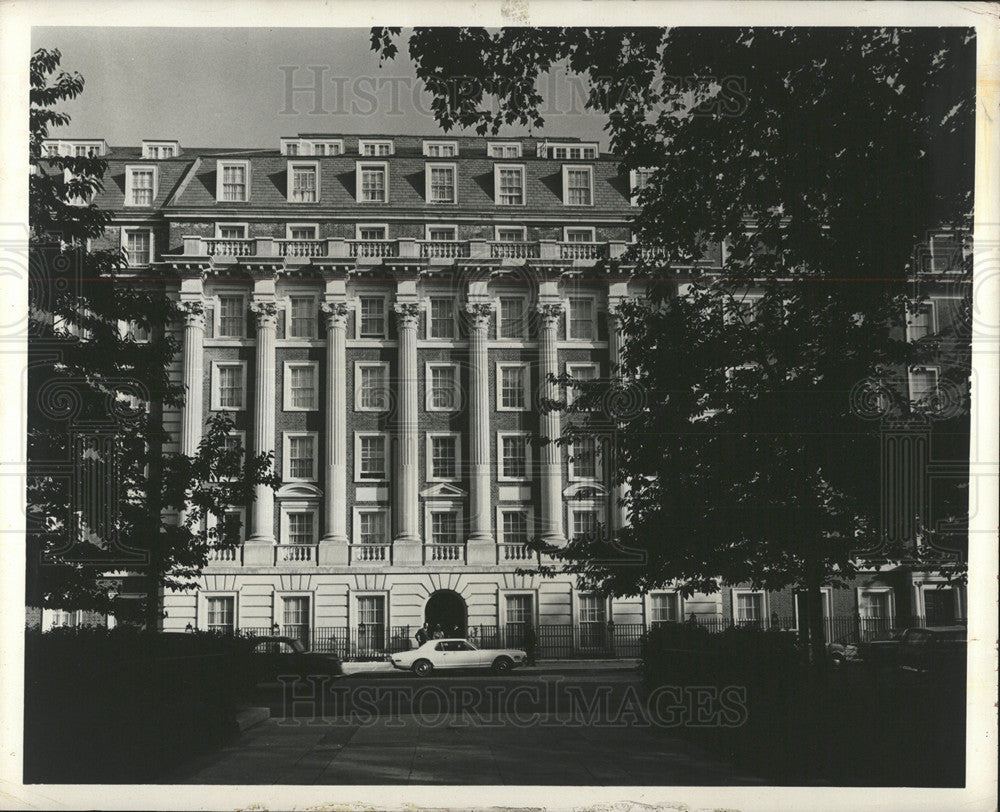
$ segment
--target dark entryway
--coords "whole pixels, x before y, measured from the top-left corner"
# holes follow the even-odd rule
[[[439,625],[446,636],[454,636],[457,628],[457,635],[464,637],[467,631],[467,609],[464,599],[457,593],[451,590],[438,590],[431,595],[425,607],[425,619],[430,625],[432,632]]]
[[[934,588],[927,588],[923,593],[925,607],[926,625],[930,626],[943,625],[951,625],[956,621],[955,603],[955,593],[953,589],[947,588],[938,589]]]

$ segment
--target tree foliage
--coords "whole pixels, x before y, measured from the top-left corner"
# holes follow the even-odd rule
[[[28,541],[27,604],[67,609],[91,609],[130,617],[145,609],[149,623],[158,622],[158,589],[182,587],[201,571],[211,547],[233,547],[240,539],[239,527],[221,520],[227,507],[251,502],[255,482],[274,483],[269,456],[244,457],[242,450],[225,449],[223,439],[233,425],[223,418],[211,420],[195,457],[163,451],[168,440],[162,424],[163,408],[183,405],[184,388],[171,380],[168,370],[181,348],[167,330],[182,314],[161,280],[137,280],[120,249],[94,249],[111,218],[90,201],[101,188],[107,163],[102,157],[43,156],[42,145],[51,128],[67,124],[70,119],[55,106],[83,92],[83,78],[60,70],[60,51],[40,49],[31,57],[28,424],[27,535]],[[110,575],[139,572],[146,576],[147,601],[123,601]]]
[[[968,394],[968,341],[960,328],[953,352],[949,408],[907,402],[904,370],[941,345],[906,343],[903,329],[907,308],[927,293],[918,279],[919,251],[931,231],[971,225],[975,35],[966,29],[842,29],[442,28],[413,30],[407,42],[409,57],[431,94],[438,124],[496,134],[508,125],[541,129],[545,123],[538,79],[549,70],[582,77],[588,84],[587,107],[605,114],[607,135],[624,171],[651,168],[649,184],[640,192],[632,229],[640,246],[657,248],[628,256],[636,277],[650,280],[649,299],[623,309],[625,335],[620,374],[639,393],[645,408],[615,428],[614,482],[626,486],[631,523],[616,543],[646,555],[644,566],[594,537],[571,542],[561,556],[590,585],[621,596],[677,581],[690,591],[746,581],[771,589],[807,585],[818,610],[820,584],[852,574],[859,550],[885,549],[880,527],[880,422],[858,413],[860,391],[890,418],[922,412],[961,423]],[[584,385],[574,409],[592,414],[621,380]],[[399,30],[373,29],[371,46],[385,58],[395,57]],[[588,423],[572,418],[562,441],[572,440]],[[721,260],[721,274],[702,269]]]

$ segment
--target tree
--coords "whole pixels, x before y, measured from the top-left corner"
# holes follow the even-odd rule
[[[821,585],[853,574],[860,554],[887,556],[879,525],[879,424],[852,410],[852,394],[874,389],[889,414],[907,414],[920,409],[889,383],[928,349],[907,344],[902,329],[912,295],[924,295],[914,271],[914,251],[934,229],[971,225],[974,38],[966,29],[471,29],[415,29],[408,39],[408,53],[432,97],[438,124],[496,133],[505,125],[544,126],[536,83],[543,72],[562,69],[589,81],[588,108],[607,114],[606,130],[624,170],[652,169],[632,227],[641,247],[626,259],[651,283],[648,301],[623,309],[624,343],[619,375],[643,392],[645,410],[617,429],[616,484],[626,485],[631,525],[618,535],[617,544],[646,554],[644,566],[626,563],[598,536],[572,541],[559,556],[591,586],[622,596],[679,580],[687,591],[746,581],[770,590],[795,585],[807,589],[813,654],[822,660]],[[615,380],[583,386],[575,410],[590,410],[622,383]],[[372,49],[394,59],[399,29],[372,29]],[[968,385],[966,364],[951,389],[961,413]],[[562,443],[580,434],[579,420],[570,420]],[[718,274],[701,273],[706,259],[722,268]]]
[[[226,507],[251,502],[255,483],[275,484],[268,455],[248,457],[223,442],[232,425],[227,419],[212,419],[195,456],[164,452],[163,409],[183,404],[184,388],[172,382],[167,371],[180,348],[166,330],[182,313],[162,282],[135,280],[122,250],[92,248],[110,222],[110,215],[90,202],[100,189],[107,162],[99,156],[43,156],[43,143],[51,128],[70,121],[55,105],[82,93],[83,77],[59,70],[60,51],[39,49],[31,57],[29,295],[27,484],[28,558],[26,594],[27,605],[96,610],[134,618],[136,605],[122,599],[108,573],[143,572],[148,592],[143,612],[149,629],[160,622],[160,589],[181,588],[200,572],[212,547],[233,547],[240,538],[238,525],[224,520]]]

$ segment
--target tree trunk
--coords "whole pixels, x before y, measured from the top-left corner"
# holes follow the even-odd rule
[[[810,660],[817,668],[826,664],[826,646],[822,599],[822,571],[814,566],[809,568],[806,579],[806,593],[805,597],[807,620],[809,632]]]

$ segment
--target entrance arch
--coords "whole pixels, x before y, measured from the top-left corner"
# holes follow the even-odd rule
[[[458,636],[464,637],[467,632],[467,608],[464,599],[456,592],[452,590],[442,589],[431,594],[425,606],[424,613],[424,619],[429,625],[432,632],[439,624],[446,637],[455,636],[454,629],[458,628]]]

